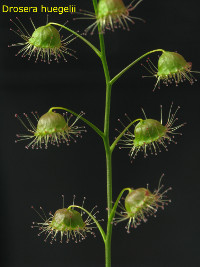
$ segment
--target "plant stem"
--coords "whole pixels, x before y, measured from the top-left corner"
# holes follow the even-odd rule
[[[119,202],[124,192],[128,190],[129,192],[130,190],[130,188],[124,188],[120,193],[117,199],[108,219],[107,228],[107,235],[105,247],[106,249],[106,267],[111,267],[111,245],[112,231],[113,219],[115,215],[116,210]]]
[[[83,121],[91,127],[97,134],[103,138],[104,138],[104,133],[97,127],[92,123],[78,114],[71,110],[66,108],[60,107],[53,107],[49,109],[49,112],[51,112],[56,109],[63,110],[67,111],[77,117],[81,120]]]
[[[123,74],[138,62],[142,59],[148,55],[152,53],[159,52],[165,52],[165,50],[161,49],[155,49],[157,50],[153,50],[146,53],[141,56],[134,61],[125,68],[110,81],[110,84],[112,84],[116,82]]]
[[[106,267],[111,267],[111,247],[112,229],[112,225],[109,221],[110,214],[112,209],[112,153],[110,149],[109,141],[109,137],[106,137],[104,142],[106,154],[106,158],[107,174],[107,203],[108,215],[107,228],[107,232],[105,246],[105,261]]]
[[[107,200],[108,218],[109,218],[112,208],[112,153],[110,147],[109,135],[110,115],[111,95],[111,91],[112,87],[110,83],[110,77],[106,58],[104,40],[103,34],[99,33],[100,44],[101,50],[101,59],[104,71],[106,83],[106,93],[105,108],[104,129],[104,143],[106,156],[107,178]],[[108,223],[107,224],[107,233],[105,247],[105,253],[106,267],[111,267],[111,245],[112,229],[112,225]]]
[[[104,70],[106,82],[106,92],[105,109],[104,128],[104,143],[106,155],[107,173],[107,199],[108,217],[109,217],[112,207],[112,154],[110,148],[109,133],[110,119],[110,115],[111,95],[111,91],[112,87],[110,84],[110,78],[107,63],[105,52],[104,41],[103,35],[101,33],[100,35],[101,51],[102,53],[101,58]]]
[[[109,219],[109,223],[112,224],[114,216],[115,216],[116,210],[120,200],[122,196],[125,191],[129,191],[130,193],[131,189],[129,188],[124,188],[120,193],[117,199],[118,200],[116,200],[110,215]]]
[[[110,147],[109,133],[110,119],[111,92],[112,86],[110,83],[110,77],[107,63],[105,51],[104,38],[102,33],[99,33],[100,44],[101,50],[101,59],[104,71],[106,83],[106,93],[105,108],[104,129],[104,143],[106,156],[107,178],[107,200],[108,218],[109,218],[112,208],[112,153]],[[105,245],[105,266],[107,267],[111,267],[111,247],[112,229],[112,225],[108,221],[107,226],[107,233]]]
[[[82,210],[90,216],[93,221],[94,221],[98,228],[102,236],[104,243],[106,242],[106,236],[104,231],[99,223],[95,217],[88,211],[82,207],[80,206],[75,205],[71,205],[66,209],[70,210],[72,208],[78,208]]]
[[[90,42],[85,38],[76,32],[69,28],[63,25],[57,23],[51,22],[49,22],[48,25],[55,25],[63,28],[70,32],[79,38],[84,42],[90,47],[91,47],[94,52],[100,57],[100,51]]]
[[[159,51],[163,51],[161,49],[149,52],[139,58],[133,62],[123,70],[111,80],[108,67],[106,56],[105,48],[104,39],[100,25],[98,25],[98,29],[100,45],[100,58],[102,62],[105,77],[106,85],[106,96],[105,107],[104,130],[104,134],[103,138],[106,156],[107,180],[107,207],[108,213],[107,230],[105,244],[105,267],[111,267],[111,249],[112,227],[112,223],[119,200],[124,191],[130,189],[124,189],[120,194],[113,208],[112,207],[112,153],[117,143],[123,135],[128,129],[132,124],[140,119],[131,122],[117,138],[110,147],[109,129],[110,123],[110,116],[111,96],[111,92],[113,83],[130,68],[141,59],[147,55],[153,52]],[[92,0],[94,8],[95,14],[97,15],[98,4],[96,0]]]
[[[111,247],[112,229],[112,225],[109,221],[110,214],[112,209],[112,153],[110,147],[109,133],[110,119],[111,92],[112,86],[110,82],[110,77],[106,56],[104,40],[104,37],[101,30],[99,24],[98,26],[99,39],[100,43],[101,59],[105,76],[106,84],[106,93],[105,108],[104,129],[104,139],[103,137],[106,156],[107,179],[107,205],[108,215],[107,230],[105,246],[105,266],[107,267],[111,267]],[[93,4],[96,15],[97,13],[97,0],[93,0]]]
[[[139,118],[140,119],[137,119],[131,122],[120,134],[115,140],[111,146],[110,147],[112,153],[114,149],[117,144],[121,138],[125,133],[131,126],[132,125],[136,122],[139,121],[143,120]]]

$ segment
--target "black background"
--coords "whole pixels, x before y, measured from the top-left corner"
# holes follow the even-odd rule
[[[61,106],[69,108],[79,113],[83,109],[86,113],[86,117],[102,129],[103,125],[105,89],[104,78],[100,62],[91,49],[78,39],[69,45],[77,52],[78,61],[68,56],[68,63],[63,62],[50,64],[38,63],[14,56],[19,48],[7,48],[8,44],[20,42],[20,37],[9,31],[11,25],[10,18],[15,19],[16,14],[1,13],[0,33],[1,37],[0,63],[1,87],[0,94],[1,106],[1,212],[2,266],[7,267],[85,266],[89,267],[104,266],[104,247],[99,234],[95,240],[89,236],[84,242],[77,244],[43,243],[43,237],[37,237],[37,231],[30,228],[31,222],[41,220],[29,206],[34,205],[38,210],[41,205],[47,213],[51,210],[53,212],[62,207],[61,194],[65,194],[65,206],[71,204],[73,195],[76,194],[76,203],[81,205],[83,197],[88,197],[85,206],[89,211],[96,203],[100,212],[99,218],[106,217],[106,193],[105,160],[103,144],[99,137],[90,129],[77,144],[72,143],[68,148],[64,144],[59,148],[49,146],[48,150],[33,151],[24,149],[26,142],[14,143],[16,133],[26,133],[23,127],[13,115],[37,110],[41,116],[52,106]],[[141,153],[131,165],[128,155],[128,150],[116,150],[113,156],[113,199],[115,199],[123,187],[145,187],[148,182],[152,190],[157,186],[161,173],[165,173],[164,182],[166,187],[172,186],[174,190],[168,194],[173,203],[163,211],[159,211],[157,218],[150,218],[147,224],[143,224],[129,235],[124,231],[125,223],[120,224],[113,229],[112,256],[113,267],[123,266],[146,267],[154,266],[167,267],[199,266],[200,257],[199,232],[199,131],[199,80],[192,86],[187,82],[176,87],[173,83],[169,88],[162,85],[160,90],[152,91],[155,82],[154,78],[141,79],[142,75],[147,74],[144,68],[139,65],[129,71],[113,86],[111,112],[111,141],[116,135],[115,128],[122,129],[116,119],[120,118],[127,123],[124,115],[125,111],[133,119],[142,117],[141,107],[145,108],[146,116],[160,120],[160,104],[163,104],[163,111],[165,122],[172,100],[175,107],[180,105],[179,122],[188,122],[182,130],[183,136],[177,136],[178,145],[169,145],[169,151],[144,159]],[[136,21],[130,32],[117,29],[116,33],[106,32],[105,39],[107,51],[107,56],[112,77],[133,60],[149,50],[160,48],[171,51],[177,51],[184,56],[187,61],[192,61],[194,70],[200,70],[199,5],[198,1],[193,0],[189,2],[185,0],[151,1],[145,0],[132,14],[146,19],[146,24]],[[50,6],[63,6],[76,3],[79,8],[92,10],[92,1],[32,1],[4,1],[0,4],[24,6],[33,6],[42,4]],[[71,15],[63,15],[53,14],[48,20],[63,23],[69,19],[68,26],[81,32],[91,21],[78,20],[74,22]],[[34,31],[29,19],[30,15],[37,27],[46,24],[46,14],[17,14],[29,32]],[[98,46],[97,34],[86,37]],[[152,61],[157,62],[157,55],[151,55]],[[200,74],[195,74],[198,80]],[[67,32],[61,31],[67,36]]]

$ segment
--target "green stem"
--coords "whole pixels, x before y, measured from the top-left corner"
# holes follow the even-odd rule
[[[100,25],[98,25],[99,38],[100,44],[101,58],[100,56],[102,63],[104,72],[106,84],[106,93],[105,108],[104,129],[104,144],[106,156],[107,178],[107,200],[108,218],[109,218],[112,208],[112,153],[110,149],[109,132],[110,116],[111,94],[112,85],[110,83],[110,76],[107,62],[105,50],[104,37],[100,28]],[[111,246],[112,228],[112,224],[108,222],[107,227],[107,232],[105,246],[105,263],[106,267],[111,267]],[[97,14],[97,0],[93,0],[94,9],[96,14]]]
[[[139,118],[140,119],[137,119],[131,122],[120,134],[115,140],[111,146],[110,148],[112,153],[114,149],[121,138],[125,133],[131,126],[132,125],[136,122],[139,121],[143,120]]]
[[[104,143],[106,156],[107,178],[107,200],[108,218],[109,218],[112,208],[112,153],[110,147],[109,134],[110,116],[111,96],[111,92],[112,86],[110,83],[110,77],[106,58],[104,40],[103,34],[99,32],[100,45],[101,49],[101,59],[104,71],[106,83],[106,95],[105,108],[104,129]],[[112,224],[108,222],[107,225],[107,233],[105,247],[105,261],[106,267],[111,267],[111,248],[112,228]]]
[[[138,62],[142,59],[148,55],[152,53],[159,52],[166,52],[162,49],[155,49],[157,50],[153,50],[148,52],[144,54],[138,58],[125,68],[113,78],[110,82],[111,85],[115,83],[123,74]]]
[[[110,115],[111,95],[111,91],[112,87],[110,84],[110,76],[108,68],[105,50],[104,38],[102,33],[99,32],[99,36],[101,52],[101,59],[103,67],[105,77],[106,85],[106,93],[105,108],[104,129],[104,143],[106,155],[107,171],[107,196],[108,214],[108,218],[109,216],[111,211],[112,205],[112,154],[110,150],[109,131],[110,119]]]
[[[93,3],[95,14],[97,14],[97,7],[98,5],[96,0],[93,0]]]
[[[87,124],[96,132],[97,132],[97,134],[103,138],[104,138],[104,133],[97,127],[92,123],[78,114],[71,110],[66,108],[60,107],[53,107],[49,109],[49,112],[51,112],[56,109],[63,110],[67,111],[74,115],[74,116],[79,117],[79,119],[83,121]]]
[[[122,190],[119,195],[114,205],[109,218],[109,224],[112,224],[114,216],[115,216],[116,210],[119,202],[124,192],[127,191],[131,192],[131,189],[130,188],[126,188]]]
[[[122,190],[117,199],[108,219],[107,226],[107,232],[105,248],[106,254],[106,267],[111,267],[111,245],[112,233],[113,219],[118,205],[119,201],[121,198],[123,194],[126,190],[130,191],[130,188],[126,188]]]
[[[106,139],[104,142],[106,154],[106,158],[107,174],[107,203],[108,215],[108,219],[109,219],[110,214],[112,209],[112,152],[110,151],[110,147],[107,138]],[[106,267],[111,267],[111,247],[112,229],[112,225],[108,220],[107,224],[107,231],[105,247],[105,261]]]
[[[69,211],[71,208],[78,208],[82,210],[90,216],[93,221],[94,221],[98,228],[102,236],[104,243],[106,242],[106,236],[104,231],[99,223],[95,217],[88,211],[82,207],[76,205],[72,205],[68,207]]]
[[[100,51],[90,42],[85,38],[76,32],[69,28],[63,25],[57,23],[51,22],[49,22],[48,25],[55,25],[63,28],[75,35],[88,45],[90,47],[91,47],[94,52],[100,57],[101,55]]]

